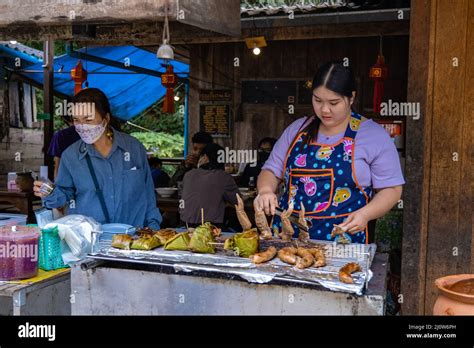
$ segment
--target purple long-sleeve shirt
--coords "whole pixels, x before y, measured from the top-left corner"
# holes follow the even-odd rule
[[[401,185],[405,183],[402,172],[398,153],[394,143],[383,127],[371,120],[367,120],[362,122],[355,138],[355,160],[354,165],[356,177],[359,184],[363,187],[371,186],[375,189],[379,189]],[[303,124],[307,119],[307,117],[302,117],[288,126],[276,143],[269,158],[261,169],[270,170],[277,177],[282,179],[283,167],[288,150],[298,131]],[[342,133],[331,136],[326,136],[319,131],[317,142],[323,144],[329,145],[337,142],[345,135]]]

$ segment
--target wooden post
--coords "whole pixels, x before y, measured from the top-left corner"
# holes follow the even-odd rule
[[[54,84],[53,86],[54,78],[54,41],[50,38],[49,38],[43,42],[44,60],[43,66],[44,70],[43,75],[44,79],[43,83],[44,99],[44,113],[50,115],[49,120],[44,120],[44,164],[48,166],[48,176],[51,180],[54,176],[54,161],[52,157],[48,155],[48,150],[54,131]]]
[[[470,149],[472,145],[473,109],[472,86],[473,82],[473,29],[474,3],[463,0],[454,2],[446,0],[413,0],[411,4],[411,15],[408,91],[408,101],[421,103],[421,116],[419,120],[407,119],[406,184],[404,198],[404,224],[401,289],[403,314],[431,314],[437,292],[434,283],[435,279],[444,275],[473,272],[472,236],[472,170],[470,166]]]

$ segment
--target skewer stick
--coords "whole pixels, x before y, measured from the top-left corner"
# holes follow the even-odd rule
[[[201,209],[201,215],[202,225],[204,225],[204,212],[202,207]]]

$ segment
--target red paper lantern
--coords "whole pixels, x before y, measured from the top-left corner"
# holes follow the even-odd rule
[[[374,80],[374,84],[373,107],[375,113],[380,113],[381,108],[381,104],[384,92],[384,81],[388,76],[388,69],[385,63],[384,56],[381,54],[379,54],[375,65],[370,68],[369,77]]]
[[[84,68],[83,70],[82,62],[83,61],[79,60],[76,66],[72,69],[70,74],[72,79],[75,83],[74,90],[74,96],[82,90],[82,85],[87,79],[87,72]]]
[[[165,73],[161,75],[161,81],[163,86],[166,87],[166,93],[163,105],[163,113],[174,113],[175,110],[174,105],[174,88],[177,83],[177,77],[173,71],[173,67],[170,63],[167,68]]]

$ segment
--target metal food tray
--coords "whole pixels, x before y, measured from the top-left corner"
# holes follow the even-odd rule
[[[186,272],[203,271],[222,273],[236,275],[252,283],[267,283],[273,280],[280,280],[291,283],[318,284],[333,291],[339,291],[353,293],[361,295],[372,275],[370,269],[376,250],[376,244],[338,244],[332,242],[317,240],[312,240],[308,243],[299,243],[298,241],[286,242],[276,239],[268,241],[261,241],[259,249],[264,250],[271,244],[278,249],[284,246],[294,245],[317,247],[326,247],[326,266],[319,268],[312,267],[301,270],[295,267],[282,262],[277,257],[269,262],[258,265],[253,264],[248,258],[233,256],[231,252],[223,250],[221,246],[216,248],[216,254],[201,254],[184,251],[168,251],[160,247],[150,251],[136,250],[123,250],[111,247],[110,241],[100,241],[96,243],[88,257],[93,259],[109,261],[151,264],[172,266],[176,272],[182,271]],[[358,272],[351,275],[355,283],[351,284],[342,283],[338,277],[339,269],[348,262],[356,262],[362,267],[362,272]],[[223,233],[217,242],[223,242],[225,238],[231,237],[233,233]]]

